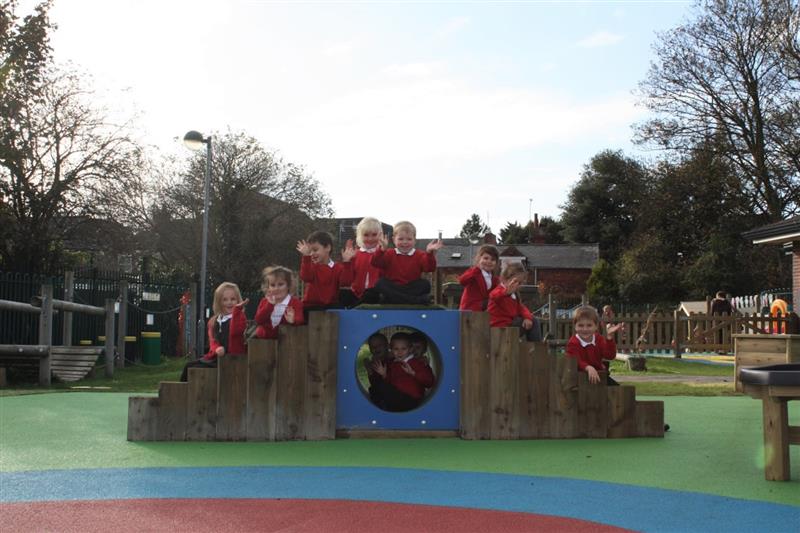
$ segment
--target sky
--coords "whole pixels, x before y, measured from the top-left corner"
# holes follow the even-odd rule
[[[633,91],[647,73],[657,32],[673,29],[692,15],[691,1],[495,2],[424,2],[374,1],[324,2],[245,0],[56,0],[50,15],[58,27],[51,39],[57,62],[71,62],[90,75],[99,100],[121,115],[135,114],[140,139],[164,152],[189,157],[180,140],[185,132],[247,132],[286,160],[304,166],[331,196],[337,217],[375,216],[390,224],[404,219],[414,222],[420,236],[456,236],[471,213],[477,213],[496,233],[511,220],[526,224],[530,213],[556,217],[590,157],[605,149],[621,150],[634,157],[655,157],[631,144],[632,125],[648,116],[639,104]]]

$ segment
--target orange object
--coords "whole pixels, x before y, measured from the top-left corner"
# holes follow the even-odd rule
[[[771,303],[770,310],[770,315],[773,317],[777,317],[779,316],[784,318],[788,316],[788,305],[786,301],[782,299],[776,299]],[[777,333],[785,333],[787,324],[784,322],[779,325],[777,329]]]

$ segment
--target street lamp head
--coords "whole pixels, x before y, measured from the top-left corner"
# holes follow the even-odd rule
[[[207,141],[207,140],[203,138],[202,134],[193,130],[186,133],[183,139],[185,146],[190,149],[195,151],[200,150]]]

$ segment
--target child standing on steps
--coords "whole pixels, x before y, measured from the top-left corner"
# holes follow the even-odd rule
[[[490,327],[520,327],[520,334],[525,336],[528,341],[541,341],[541,331],[531,312],[522,302],[517,290],[525,278],[525,268],[519,263],[508,263],[500,275],[500,284],[490,292],[488,308],[490,319]]]
[[[496,270],[499,260],[499,253],[493,245],[483,245],[479,249],[475,259],[475,265],[462,274],[458,279],[459,283],[463,286],[463,290],[459,306],[459,310],[482,311],[487,310],[490,292],[499,285],[499,279],[496,274]]]
[[[293,272],[287,268],[280,266],[271,266],[264,269],[262,273],[262,289],[265,295],[260,302],[255,317],[255,321],[257,325],[256,337],[264,339],[278,339],[278,326],[282,324],[299,325],[304,324],[304,313],[302,301],[290,294],[293,288]]]
[[[603,360],[611,360],[616,358],[616,345],[612,335],[618,331],[624,331],[624,323],[618,324],[607,324],[605,335],[598,333],[600,321],[597,312],[593,307],[583,306],[576,310],[573,319],[575,333],[569,340],[566,347],[566,355],[577,359],[578,370],[586,372],[590,383],[595,384],[600,383],[599,371],[607,372],[608,368]],[[607,373],[607,385],[619,385]]]
[[[210,345],[209,351],[200,359],[188,362],[184,367],[180,379],[183,383],[188,380],[188,368],[216,368],[218,358],[227,355],[238,355],[245,354],[244,337],[247,321],[243,308],[249,300],[242,300],[240,291],[236,283],[224,282],[214,290],[213,310],[215,314],[208,320],[208,333]]]

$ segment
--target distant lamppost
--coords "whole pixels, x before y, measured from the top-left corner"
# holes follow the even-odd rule
[[[199,289],[199,306],[197,326],[197,359],[203,355],[205,343],[206,280],[208,233],[209,193],[212,159],[212,139],[210,135],[206,138],[199,132],[193,130],[186,133],[183,139],[185,146],[194,151],[200,150],[205,143],[207,148],[206,161],[206,169],[204,179],[203,216]]]

